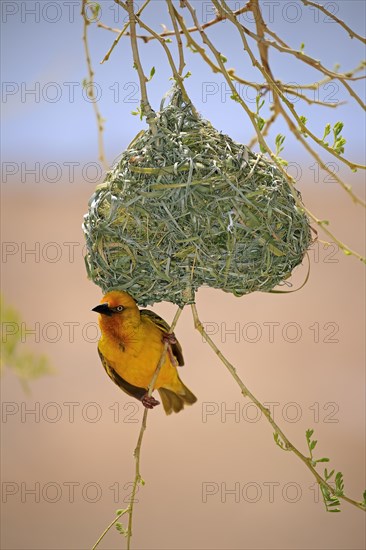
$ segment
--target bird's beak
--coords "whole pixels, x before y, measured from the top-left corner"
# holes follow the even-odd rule
[[[113,313],[109,307],[108,303],[103,303],[93,308],[92,311],[94,311],[101,314],[109,316],[111,316]]]

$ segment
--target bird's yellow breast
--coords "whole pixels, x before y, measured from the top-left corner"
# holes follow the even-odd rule
[[[141,317],[141,322],[137,329],[123,331],[118,337],[106,331],[102,331],[102,336],[99,342],[99,348],[101,352],[117,373],[125,380],[131,384],[140,387],[147,388],[159,362],[164,345],[162,339],[162,333],[150,319]],[[167,353],[164,363],[154,387],[156,389],[160,387],[171,387],[172,390],[180,386],[179,380],[176,368],[171,362],[170,355]]]

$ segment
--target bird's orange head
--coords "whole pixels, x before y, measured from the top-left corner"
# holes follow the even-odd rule
[[[140,322],[140,313],[135,301],[128,293],[123,291],[114,290],[107,293],[102,299],[100,304],[91,310],[100,314],[100,323],[102,330],[113,329],[113,332],[117,331],[123,327],[127,328],[128,325],[138,325]]]

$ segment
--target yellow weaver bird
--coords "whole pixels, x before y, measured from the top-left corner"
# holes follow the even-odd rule
[[[184,366],[184,361],[181,347],[174,334],[168,334],[169,326],[162,318],[153,312],[145,309],[139,310],[134,300],[128,293],[120,291],[111,291],[104,296],[100,304],[91,310],[99,313],[99,323],[101,331],[101,337],[98,344],[98,351],[104,368],[109,376],[123,391],[141,401],[145,407],[151,409],[160,403],[146,392],[160,359],[164,346],[164,342],[168,340],[168,348],[165,360],[154,386],[159,392],[166,414],[182,411],[185,404],[194,404],[197,399],[189,389],[182,382],[177,371],[177,366]]]

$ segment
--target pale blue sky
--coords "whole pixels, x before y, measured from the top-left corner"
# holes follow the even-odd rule
[[[61,161],[92,160],[97,159],[97,134],[92,105],[84,98],[81,83],[87,74],[82,41],[82,23],[78,1],[2,1],[2,37],[3,161],[18,161],[28,159]],[[132,67],[128,38],[123,38],[107,63],[99,66],[99,61],[112,43],[115,35],[91,24],[90,33],[92,56],[96,73],[95,79],[101,92],[100,109],[106,120],[105,137],[107,156],[110,162],[122,151],[144,124],[129,113],[136,108],[139,95],[136,72]],[[351,70],[365,56],[365,48],[359,41],[350,39],[345,31],[296,0],[289,2],[285,0],[270,1],[261,0],[263,15],[275,32],[296,49],[304,42],[305,52],[318,58],[331,69],[339,62],[343,71]],[[198,55],[186,50],[187,69],[193,74],[186,82],[189,94],[200,112],[218,129],[245,143],[254,135],[242,109],[230,99],[220,75],[212,73]],[[354,100],[349,99],[348,104],[336,110],[302,105],[298,113],[308,117],[312,128],[320,134],[326,122],[344,121],[348,156],[361,161],[365,144],[364,114]],[[210,29],[209,33],[218,48],[228,59],[227,66],[235,68],[243,78],[262,80],[244,52],[231,24],[225,22]],[[170,87],[170,71],[160,46],[152,41],[147,45],[141,42],[140,51],[146,74],[154,65],[157,73],[148,85],[149,96],[154,109],[158,108],[161,98]],[[271,56],[275,76],[286,82],[310,82],[321,77],[319,73],[275,51]],[[323,2],[358,33],[364,34],[366,3],[362,0],[343,0],[335,2]],[[162,22],[171,28],[164,1],[153,0],[145,12],[146,21],[157,30]],[[110,0],[103,0],[102,5],[102,21],[121,28],[125,13]],[[337,83],[320,90],[319,99],[344,99],[346,95],[342,87]],[[196,0],[194,4],[201,19],[211,19],[210,3]],[[299,155],[301,150],[289,135],[283,156]],[[240,89],[242,95],[253,101],[253,91]],[[275,133],[288,133],[284,124],[278,124]],[[364,95],[364,81],[359,81],[356,86],[359,93]],[[236,10],[244,2],[232,1],[228,5]],[[242,15],[243,24],[251,27],[251,23]],[[189,14],[185,9],[185,19],[190,22]],[[35,94],[25,93],[32,89],[36,90]]]

